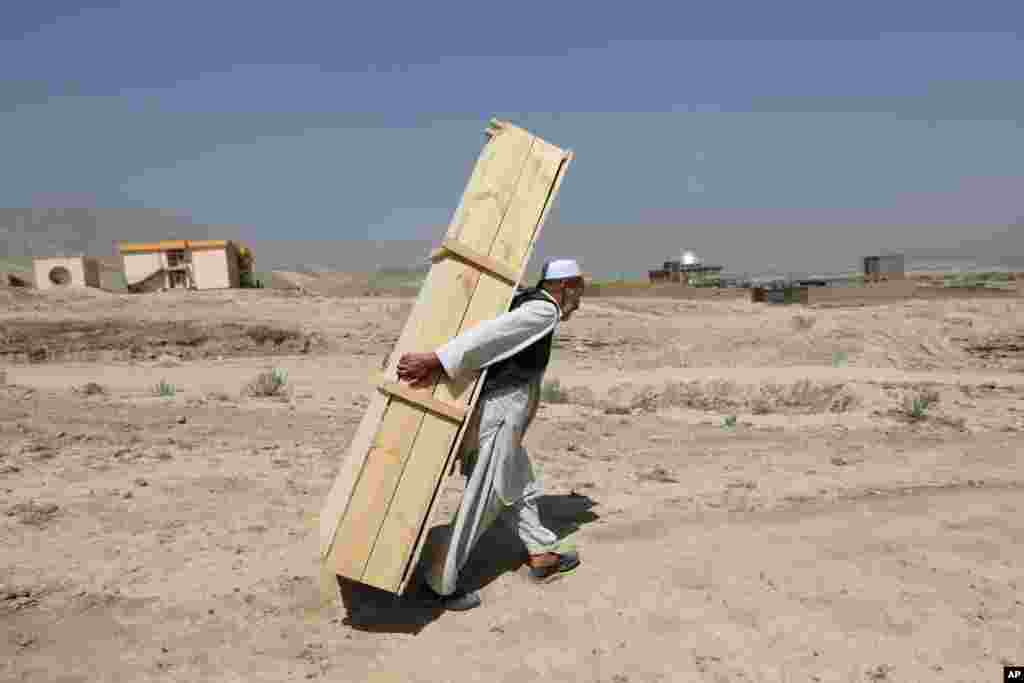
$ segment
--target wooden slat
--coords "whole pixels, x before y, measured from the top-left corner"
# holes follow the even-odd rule
[[[414,443],[425,415],[423,410],[401,401],[390,400],[382,419],[380,427],[371,445],[356,486],[353,490],[349,507],[337,533],[335,567],[339,575],[361,581],[367,559],[379,533],[380,520],[390,503],[398,476]]]
[[[341,576],[363,581],[363,574],[404,467],[425,416],[422,410],[399,401],[390,401],[351,498],[346,516],[342,519],[335,541],[337,551],[336,568]],[[460,237],[472,248],[485,251],[493,240],[510,202],[533,138],[524,131],[505,129],[489,141],[466,190],[457,218],[450,230],[460,234],[470,221],[472,226]],[[422,352],[435,349],[457,333],[480,275],[478,270],[454,260],[447,260],[432,266],[425,283],[427,312],[418,320],[413,350]]]
[[[465,262],[501,279],[513,286],[518,282],[519,274],[516,270],[486,255],[482,254],[455,240],[446,240],[440,247],[431,253],[431,261],[436,262],[450,254],[454,255]]]
[[[375,437],[381,427],[381,421],[391,398],[374,391],[366,412],[349,446],[346,457],[342,460],[339,473],[326,499],[320,520],[320,553],[322,558],[333,566],[335,561],[329,558],[340,522],[345,516],[351,499],[351,495]],[[412,349],[419,328],[419,320],[428,310],[426,303],[429,299],[429,290],[424,286],[420,291],[404,327],[391,353],[385,373],[386,377],[396,377],[398,361],[401,355]]]
[[[374,391],[370,403],[342,461],[338,475],[326,499],[320,520],[320,557],[333,568],[337,563],[335,539],[341,522],[346,516],[351,504],[351,498],[374,439],[379,431],[390,400],[387,396]],[[421,320],[430,313],[431,289],[426,281],[421,288],[404,327],[390,355],[385,374],[389,377],[397,377],[397,365],[402,354],[417,350],[414,346],[417,342]],[[474,168],[474,177],[484,171],[494,154],[494,146],[488,143],[482,149]],[[468,191],[475,181],[471,178],[457,208],[448,232],[459,216]],[[492,123],[491,140],[497,130]]]
[[[428,415],[423,422],[380,533],[387,542],[375,545],[362,582],[387,590],[395,590],[402,581],[422,527],[443,477],[460,425]],[[500,253],[507,269],[514,272],[511,282],[491,277],[480,278],[459,331],[465,331],[508,310],[516,283],[525,267],[524,255],[529,251],[564,156],[563,151],[536,138],[516,187],[516,199],[511,203],[487,257],[494,262],[496,252]],[[480,373],[471,373],[477,375],[439,383],[433,395],[443,403],[468,403]]]
[[[433,398],[430,394],[396,382],[383,384],[377,388],[382,392],[396,396],[407,402],[430,411],[459,425],[466,418],[466,410],[465,406],[448,403]]]

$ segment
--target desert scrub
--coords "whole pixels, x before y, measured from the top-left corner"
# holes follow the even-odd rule
[[[939,396],[938,392],[932,389],[926,389],[908,393],[904,396],[903,405],[903,414],[912,421],[920,421],[928,417],[927,413],[930,408],[939,402]]]
[[[1005,288],[1009,286],[1010,278],[1008,273],[998,272],[979,272],[977,273],[964,273],[946,276],[943,283],[945,287],[960,288]]]
[[[541,397],[542,401],[552,404],[566,404],[570,402],[570,395],[568,391],[564,389],[558,379],[553,379],[543,384],[541,391]]]
[[[603,404],[599,404],[595,394],[589,387],[579,386],[567,389],[569,403],[586,407],[597,408],[603,407]]]
[[[269,342],[277,346],[281,345],[286,341],[300,337],[299,332],[273,328],[266,325],[257,325],[249,327],[244,334],[256,344],[265,344]]]
[[[834,413],[845,413],[861,405],[861,401],[860,397],[847,387],[843,386],[832,398],[829,405],[829,412]]]
[[[795,315],[791,320],[792,327],[797,331],[806,331],[810,329],[814,326],[816,320],[813,316]]]
[[[287,372],[277,368],[271,368],[261,373],[247,384],[244,392],[251,396],[260,397],[266,397],[283,396],[287,394]]]
[[[162,379],[154,388],[155,394],[160,397],[173,397],[176,393],[176,388]]]
[[[742,405],[737,399],[738,389],[732,381],[716,379],[706,382],[695,380],[688,382],[666,382],[660,391],[652,387],[646,387],[633,399],[632,408],[650,412],[678,407],[714,411],[731,409]]]
[[[786,385],[771,383],[760,386],[757,392],[749,401],[752,411],[756,414],[765,414],[781,410],[819,412],[842,412],[833,408],[835,400],[846,387],[841,383],[815,383],[808,379],[802,379],[792,384]]]
[[[737,421],[737,416],[733,415],[728,415],[730,416],[725,417],[723,421],[723,428],[732,428],[736,427]]]
[[[648,481],[662,483],[679,483],[679,480],[674,477],[670,471],[665,468],[660,466],[656,466],[652,470],[637,473],[636,478],[641,481]]]
[[[861,399],[842,383],[816,383],[806,379],[790,384],[767,384],[755,386],[741,386],[729,380],[715,379],[709,381],[667,382],[659,389],[653,386],[643,387],[629,402],[630,409],[651,412],[675,408],[685,408],[710,412],[718,412],[730,416],[746,410],[756,414],[766,414],[780,412],[844,412],[859,404]],[[617,393],[617,387],[609,393]]]
[[[841,367],[845,367],[848,362],[848,354],[843,351],[838,351],[833,354],[832,361],[832,366],[836,368]]]
[[[101,385],[95,382],[90,381],[78,387],[73,388],[73,392],[79,395],[85,396],[100,395],[106,394],[105,388]],[[160,390],[158,384],[155,391],[159,396]]]

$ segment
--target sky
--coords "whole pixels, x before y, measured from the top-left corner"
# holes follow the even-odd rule
[[[855,265],[859,256],[889,250],[957,253],[988,260],[1024,255],[1024,3],[975,1],[630,3],[398,3],[192,1],[63,2],[39,0],[0,8],[0,208],[147,208],[236,234],[254,243],[260,265],[280,266],[294,259],[347,268],[365,265],[367,249],[345,246],[371,240],[382,264],[412,257],[409,245],[439,241],[467,182],[491,116],[509,120],[576,154],[534,259],[576,256],[595,274],[646,272],[686,248],[733,271],[829,271]]]

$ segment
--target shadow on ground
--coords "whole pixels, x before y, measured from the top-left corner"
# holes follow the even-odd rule
[[[359,630],[378,633],[417,634],[445,612],[421,586],[418,575],[410,582],[405,594],[399,596],[358,583],[339,578],[340,597],[347,614],[343,624]],[[513,525],[504,518],[492,526],[481,538],[470,559],[460,576],[459,589],[476,590],[482,589],[504,574],[519,571],[525,564],[527,555]],[[592,510],[597,503],[587,496],[573,493],[568,495],[548,495],[540,497],[538,504],[543,523],[563,539],[576,532],[582,525],[600,519]]]

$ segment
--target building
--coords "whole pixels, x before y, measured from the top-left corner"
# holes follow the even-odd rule
[[[44,290],[65,287],[100,287],[100,265],[97,259],[81,256],[74,257],[47,257],[34,259],[33,264],[34,276],[36,287],[40,290]]]
[[[863,273],[866,282],[874,282],[898,279],[905,279],[905,258],[901,253],[892,255],[872,256],[863,258]]]
[[[648,270],[649,279],[652,284],[667,283],[680,283],[684,285],[714,285],[719,283],[722,266],[705,264],[702,258],[692,251],[683,250],[679,260],[670,260],[663,263],[662,270]]]
[[[118,243],[118,251],[122,258],[125,278],[130,289],[149,291],[169,289],[195,289],[200,290],[238,288],[252,273],[252,255],[248,248],[229,240],[167,240],[153,243]]]
[[[717,280],[724,266],[696,264],[690,265],[684,264],[679,261],[666,261],[661,270],[652,270],[648,272],[651,283],[675,282],[685,284],[710,280]]]

